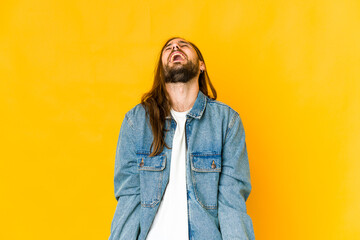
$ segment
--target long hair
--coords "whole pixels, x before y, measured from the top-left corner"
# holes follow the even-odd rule
[[[165,47],[171,40],[178,38],[184,39],[180,37],[173,37],[166,41],[166,42],[162,47],[157,65],[155,68],[154,77],[154,81],[151,90],[143,95],[141,99],[141,103],[146,110],[146,114],[149,119],[150,124],[152,129],[153,137],[153,141],[150,147],[151,156],[155,156],[163,151],[164,146],[169,149],[165,142],[165,132],[168,131],[165,127],[165,123],[166,117],[170,115],[171,104],[170,103],[170,99],[165,86],[164,73],[164,68],[162,62],[162,54]],[[199,81],[199,89],[202,93],[210,98],[215,100],[217,98],[217,94],[215,89],[210,80],[207,70],[206,70],[199,74],[198,83]],[[192,46],[195,50],[198,56],[199,60],[205,63],[204,59],[200,51],[196,46],[196,45],[188,41]],[[208,90],[209,86],[212,93],[212,96],[209,95]]]

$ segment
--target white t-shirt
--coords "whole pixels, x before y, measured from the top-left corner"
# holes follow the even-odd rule
[[[183,112],[177,112],[171,109],[171,113],[177,123],[177,124],[173,140],[169,181],[157,213],[147,236],[146,240],[188,240],[188,217],[186,183],[186,151],[185,130],[186,115],[190,110]]]

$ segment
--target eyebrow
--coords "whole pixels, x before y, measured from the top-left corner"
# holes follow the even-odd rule
[[[179,43],[190,44],[188,42],[181,40],[180,39]],[[168,44],[164,47],[164,49],[172,44],[173,43],[170,43]]]

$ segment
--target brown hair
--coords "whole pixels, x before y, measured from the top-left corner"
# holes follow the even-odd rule
[[[178,38],[184,39],[180,37],[173,37],[166,41],[166,42],[163,46],[160,53],[158,62],[155,68],[153,85],[150,91],[144,94],[141,99],[141,103],[145,109],[152,129],[153,137],[153,141],[150,147],[150,156],[154,156],[162,152],[164,147],[168,147],[165,142],[165,136],[164,131],[169,131],[165,129],[165,120],[166,116],[170,115],[170,101],[169,96],[166,90],[164,76],[164,69],[162,63],[162,54],[165,47],[171,40]],[[216,91],[209,78],[207,71],[206,70],[199,74],[199,90],[205,95],[212,99],[216,99],[217,95]],[[201,53],[199,49],[192,43],[188,41],[192,46],[195,50],[197,54],[200,61],[205,62]],[[208,84],[210,88],[212,93],[212,97],[209,96],[208,91]]]

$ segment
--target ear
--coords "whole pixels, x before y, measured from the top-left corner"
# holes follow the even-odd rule
[[[201,70],[205,71],[206,69],[206,67],[203,61],[200,61],[200,70]]]

